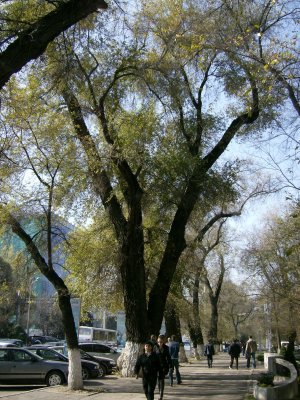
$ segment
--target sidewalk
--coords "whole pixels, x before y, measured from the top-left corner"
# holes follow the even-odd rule
[[[182,364],[180,370],[182,377],[182,384],[170,387],[167,379],[165,389],[164,400],[172,400],[176,399],[187,400],[243,400],[247,393],[252,394],[255,378],[259,373],[263,371],[263,365],[259,365],[255,370],[247,369],[245,359],[241,357],[239,370],[229,369],[229,357],[227,353],[220,353],[214,357],[214,361],[213,368],[209,369],[205,359],[198,361],[192,361],[188,364]],[[50,387],[42,388],[24,393],[10,395],[9,392],[0,390],[0,400],[75,400],[146,400],[142,390],[142,379],[123,378],[113,375],[97,380],[85,381],[85,391],[69,392],[66,387]],[[155,399],[158,399],[158,390],[156,389]]]

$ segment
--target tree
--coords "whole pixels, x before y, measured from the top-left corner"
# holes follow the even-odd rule
[[[278,347],[280,347],[280,335],[288,336],[289,332],[296,331],[300,328],[296,324],[297,319],[296,316],[298,311],[299,295],[298,287],[299,281],[298,265],[299,261],[299,241],[298,237],[299,221],[299,206],[297,202],[284,216],[271,218],[267,226],[259,233],[255,232],[255,243],[251,243],[244,256],[244,262],[248,269],[256,278],[272,315],[274,328],[277,332]]]
[[[299,89],[299,48],[297,43],[297,30],[299,22],[299,8],[292,2],[284,0],[274,2],[270,1],[260,2],[250,6],[246,1],[229,2],[226,0],[222,2],[225,19],[229,17],[229,24],[234,24],[237,30],[238,35],[235,39],[238,45],[238,51],[235,52],[234,57],[244,58],[248,57],[254,61],[258,66],[258,73],[261,74],[261,80],[265,83],[269,85],[270,95],[274,90],[279,91],[279,96],[287,96],[296,112],[300,118]],[[280,34],[278,28],[286,23],[290,24],[289,34]],[[279,47],[284,51],[278,52]]]
[[[146,300],[144,254],[144,240],[142,228],[142,201],[144,189],[138,175],[129,164],[122,149],[116,139],[118,131],[110,118],[109,105],[114,92],[118,90],[118,84],[121,79],[133,74],[129,66],[123,64],[114,71],[110,81],[93,107],[99,119],[107,146],[111,148],[111,161],[120,179],[120,186],[126,206],[126,217],[122,205],[115,194],[107,171],[83,117],[80,101],[70,87],[65,88],[64,95],[77,137],[81,142],[89,161],[90,174],[96,193],[100,196],[115,228],[121,251],[120,258],[120,267],[122,278],[128,342],[141,343],[152,332],[157,333],[160,327],[167,297],[174,273],[180,256],[185,247],[184,231],[190,215],[198,199],[205,195],[209,179],[209,171],[224,151],[238,130],[244,125],[250,124],[258,118],[258,95],[254,80],[248,75],[252,89],[252,111],[241,114],[234,119],[221,137],[206,155],[200,156],[204,126],[202,110],[202,93],[208,79],[216,55],[212,53],[204,65],[203,75],[198,87],[198,99],[190,92],[189,98],[184,95],[181,100],[174,95],[172,80],[167,86],[168,74],[176,74],[176,83],[180,82],[183,90],[188,91],[189,85],[183,63],[174,65],[175,55],[169,54],[163,62],[161,76],[164,83],[165,95],[175,102],[174,112],[177,111],[179,124],[174,129],[185,137],[188,151],[186,154],[191,161],[190,171],[186,171],[187,175],[183,188],[180,192],[177,205],[174,212],[159,270],[150,291],[148,306]],[[190,133],[187,131],[188,117],[183,114],[183,101],[191,100],[191,106],[197,114],[194,124],[199,127]],[[171,64],[171,69],[166,67],[167,57]],[[151,88],[153,82],[147,82],[147,74],[144,79]],[[95,87],[90,95],[95,100]],[[85,70],[85,77],[91,76],[89,71]],[[155,85],[152,91],[157,90]]]
[[[93,188],[96,201],[104,207],[115,232],[124,303],[126,313],[127,349],[137,354],[140,344],[152,333],[159,332],[167,299],[178,262],[186,246],[186,227],[197,204],[206,204],[223,187],[220,182],[231,184],[234,173],[234,165],[223,158],[228,147],[238,135],[246,139],[259,129],[263,129],[273,117],[272,113],[281,103],[281,97],[269,103],[269,93],[249,61],[231,56],[239,46],[228,39],[236,28],[229,25],[224,27],[223,35],[233,48],[221,49],[217,45],[219,34],[218,26],[226,22],[221,10],[216,9],[214,4],[203,2],[166,2],[148,1],[141,4],[141,12],[136,18],[128,39],[120,44],[120,28],[116,22],[113,33],[103,19],[96,21],[95,30],[84,29],[70,39],[67,34],[48,49],[47,58],[41,72],[48,79],[41,80],[41,84],[52,96],[62,114],[67,111],[76,137],[84,156],[87,185]],[[161,229],[155,240],[151,240],[151,230],[147,226],[150,219],[157,222],[156,233]],[[154,262],[148,255],[149,247],[159,241],[160,246]],[[222,113],[218,105],[219,97],[227,98]],[[126,376],[133,372],[129,362],[122,371]],[[103,36],[97,35],[101,26],[106,26],[108,32],[101,31]],[[150,282],[147,275],[150,270],[154,279]],[[68,110],[61,108],[63,100]]]
[[[0,20],[3,24],[0,33],[0,49],[3,49],[0,55],[0,88],[2,88],[12,75],[17,72],[30,61],[42,55],[49,43],[59,35],[74,24],[100,8],[106,9],[108,4],[103,0],[71,0],[66,2],[60,1],[53,3],[48,1],[43,7],[39,6],[39,2],[33,5],[31,11],[38,9],[37,16],[29,15],[29,21],[23,21],[19,14],[22,13],[22,5],[16,4],[19,2],[9,2],[3,8],[0,15]],[[54,10],[48,11],[52,8],[54,3]],[[16,13],[17,10],[16,16],[9,13]],[[41,16],[41,12],[46,14]]]
[[[256,308],[258,308],[258,301],[251,293],[250,289],[245,281],[239,281],[237,277],[233,277],[229,280],[225,280],[223,284],[223,289],[220,297],[219,306],[220,313],[219,318],[219,337],[225,340],[230,340],[233,338],[243,339],[248,338],[249,334],[257,335],[257,330],[252,332],[253,325],[256,326],[263,326],[263,321],[256,318]]]
[[[26,254],[30,256],[38,269],[53,285],[56,290],[69,352],[70,363],[68,384],[71,389],[83,388],[81,371],[80,354],[78,347],[78,340],[70,301],[71,294],[64,281],[64,274],[59,264],[62,260],[61,254],[58,250],[62,240],[66,240],[68,229],[63,229],[64,221],[54,213],[63,206],[62,200],[68,188],[65,178],[67,171],[64,159],[76,158],[72,144],[66,142],[65,138],[56,138],[57,130],[61,133],[67,127],[62,119],[54,119],[51,112],[44,113],[45,108],[44,99],[39,98],[38,105],[35,98],[35,103],[37,114],[32,113],[32,102],[21,105],[11,94],[5,115],[5,120],[7,132],[14,137],[14,147],[6,149],[6,154],[15,172],[14,176],[6,180],[5,190],[1,193],[2,201],[0,206],[2,223],[10,227],[12,233],[18,236],[24,244]],[[24,94],[36,88],[35,79],[23,90],[17,92],[17,100],[21,99]],[[32,181],[30,185],[15,185],[18,179],[23,180],[26,172]],[[30,231],[29,219],[33,223],[33,227]],[[13,87],[14,81],[9,83]]]
[[[1,296],[0,294],[1,325],[4,326],[8,323],[9,318],[13,313],[12,307],[14,306],[13,295],[13,291],[11,290],[12,284],[12,270],[11,266],[0,257],[0,278]]]

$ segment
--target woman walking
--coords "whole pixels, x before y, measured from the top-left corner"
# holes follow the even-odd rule
[[[150,340],[144,344],[144,353],[139,356],[136,363],[135,368],[136,379],[140,371],[142,368],[143,376],[143,389],[147,400],[154,400],[154,392],[157,382],[157,378],[162,379],[163,373],[162,375],[162,370],[159,358],[157,354],[153,350],[153,344]]]

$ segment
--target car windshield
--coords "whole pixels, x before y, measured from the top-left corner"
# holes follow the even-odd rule
[[[92,358],[89,354],[81,349],[80,348],[80,352],[81,358],[90,359]]]

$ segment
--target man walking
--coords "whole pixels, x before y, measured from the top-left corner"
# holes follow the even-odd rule
[[[177,384],[182,384],[181,377],[179,370],[179,342],[176,341],[176,339],[175,335],[172,335],[169,344],[169,351],[171,358],[172,363],[172,367],[169,373],[169,380],[170,386],[173,386],[173,375],[174,369],[175,367],[176,374],[176,378]]]
[[[213,357],[215,353],[213,341],[210,338],[208,342],[205,346],[204,349],[204,354],[207,358],[208,368],[212,368],[213,361]]]
[[[245,350],[247,362],[247,368],[250,368],[250,361],[252,358],[252,367],[255,368],[256,368],[256,361],[255,356],[257,349],[257,345],[255,339],[254,341],[252,337],[250,334],[249,339],[246,344],[246,348]]]
[[[234,339],[232,343],[229,348],[229,355],[231,356],[231,360],[230,364],[229,369],[232,369],[234,361],[235,359],[236,363],[236,369],[238,369],[238,361],[241,351],[241,347],[237,339]]]

